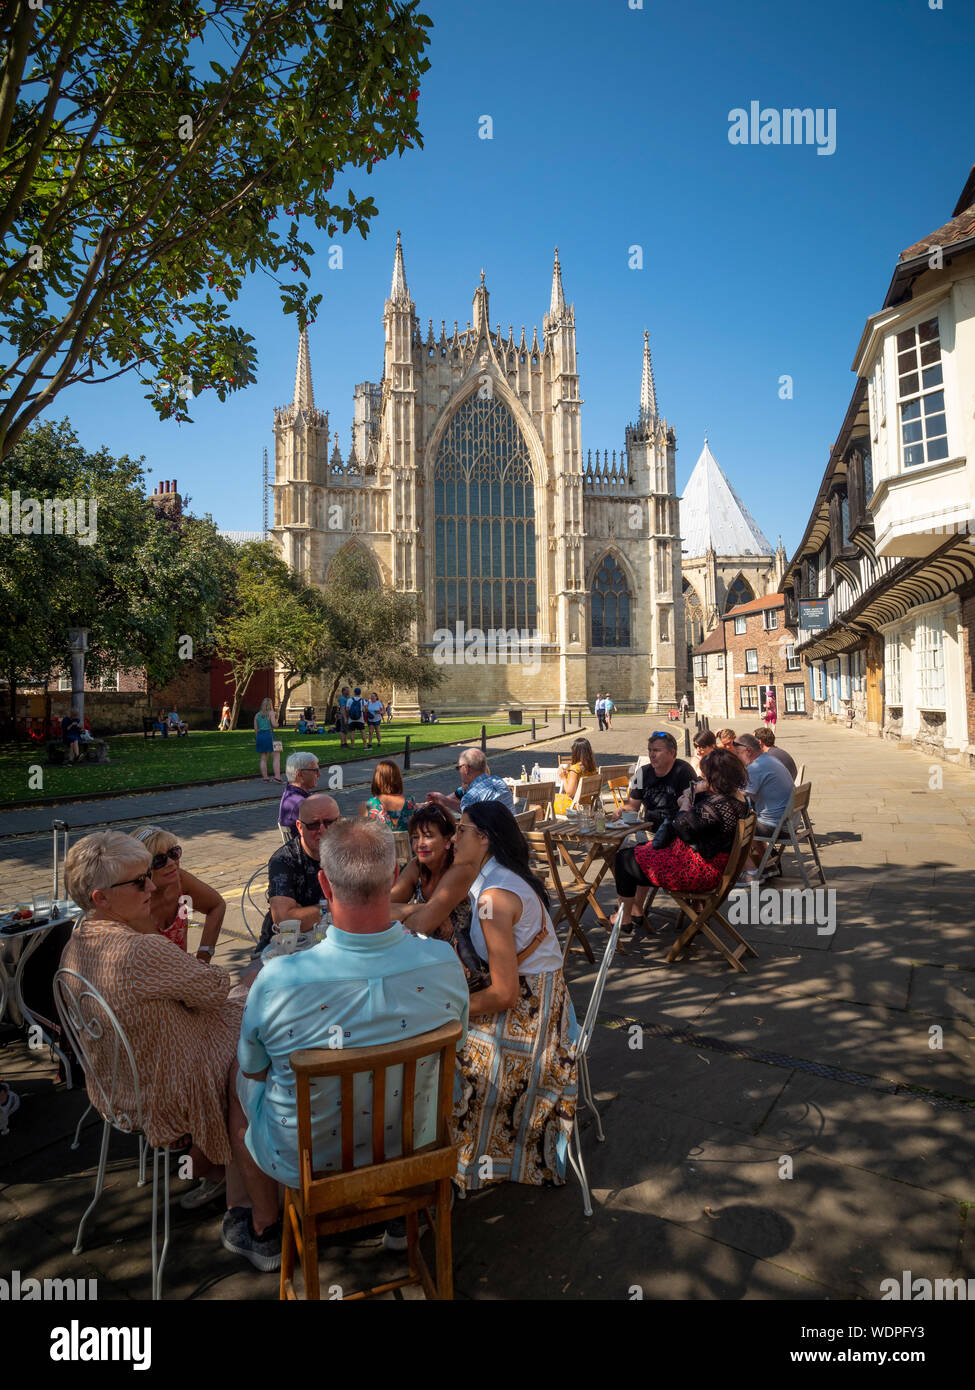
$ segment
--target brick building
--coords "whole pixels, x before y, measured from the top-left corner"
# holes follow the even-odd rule
[[[715,631],[692,652],[696,711],[712,719],[728,720],[736,726],[762,721],[769,690],[774,688],[778,719],[789,719],[806,714],[804,678],[800,659],[795,655],[796,631],[790,624],[783,594],[774,592],[730,608]]]

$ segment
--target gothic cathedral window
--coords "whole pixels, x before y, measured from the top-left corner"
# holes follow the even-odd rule
[[[740,573],[728,589],[727,594],[725,612],[729,611],[734,607],[754,599],[755,595],[751,585]]]
[[[592,648],[630,648],[630,607],[631,599],[624,572],[612,555],[607,555],[602,559],[594,578],[591,591]]]
[[[704,639],[703,609],[700,600],[691,585],[685,579],[682,586],[683,590],[688,673],[692,673],[692,649],[701,643]]]
[[[459,619],[469,628],[537,630],[537,602],[534,475],[526,444],[509,409],[495,397],[482,399],[475,393],[460,405],[448,425],[438,448],[434,469],[436,588],[436,627],[454,629]]]

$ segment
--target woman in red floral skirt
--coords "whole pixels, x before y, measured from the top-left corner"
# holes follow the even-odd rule
[[[634,895],[637,887],[648,886],[685,893],[708,893],[719,884],[733,843],[738,822],[749,812],[744,792],[748,773],[735,754],[723,749],[715,749],[701,760],[702,780],[683,793],[678,803],[679,811],[672,821],[674,837],[664,848],[655,848],[649,843],[622,850],[617,856],[614,867],[614,877],[623,908],[622,929],[628,930],[632,924]]]

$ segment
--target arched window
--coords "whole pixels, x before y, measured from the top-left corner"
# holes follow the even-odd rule
[[[729,588],[727,594],[725,612],[729,611],[734,607],[749,601],[755,598],[755,594],[751,586],[740,573]]]
[[[602,559],[594,577],[591,593],[592,648],[630,648],[630,609],[631,599],[625,575],[614,556],[608,555]]]
[[[703,607],[694,589],[685,578],[682,585],[684,599],[685,633],[687,652],[687,664],[688,674],[692,673],[692,650],[703,641],[704,633]]]
[[[537,604],[534,476],[527,447],[511,412],[496,396],[485,399],[474,393],[461,404],[448,424],[439,446],[434,466],[436,627],[454,629],[459,620],[469,628],[537,630]]]

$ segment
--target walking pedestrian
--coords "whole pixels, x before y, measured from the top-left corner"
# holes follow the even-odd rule
[[[604,713],[607,729],[612,730],[612,717],[615,709],[615,705],[608,693],[604,696]]]
[[[262,702],[259,712],[255,718],[254,723],[256,738],[256,750],[260,756],[260,764],[261,776],[265,782],[272,780],[267,774],[267,757],[269,753],[273,754],[274,781],[280,782],[283,780],[280,774],[280,762],[281,742],[274,739],[274,732],[277,727],[276,715],[270,698],[266,697]]]
[[[689,708],[689,704],[686,693],[682,694],[680,702],[680,713],[682,721],[686,722]]]
[[[605,702],[602,694],[597,693],[594,709],[598,722],[598,728],[601,732],[606,729]]]

